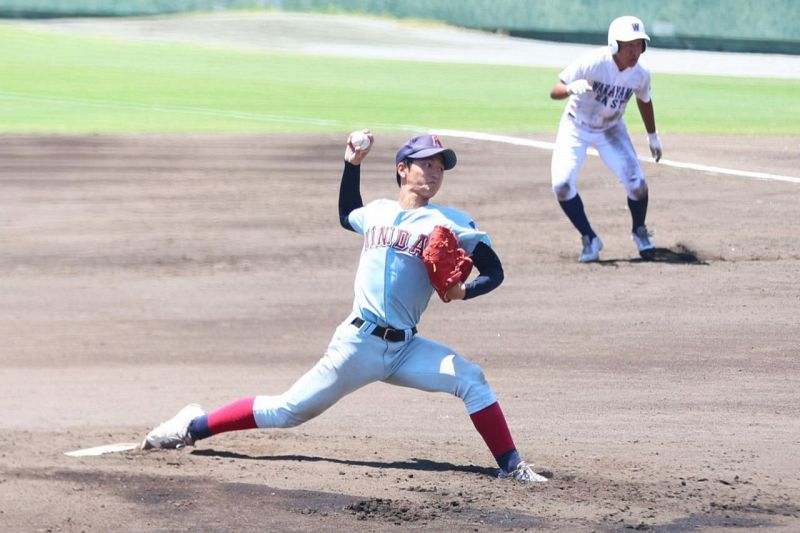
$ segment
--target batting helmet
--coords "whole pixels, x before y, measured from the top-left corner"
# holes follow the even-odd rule
[[[647,42],[650,38],[645,32],[645,28],[643,23],[639,18],[632,16],[622,16],[612,21],[609,27],[608,36],[608,43],[613,55],[619,51],[619,42],[625,42],[643,39],[643,52],[646,50]]]

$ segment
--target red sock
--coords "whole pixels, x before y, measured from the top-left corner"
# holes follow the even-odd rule
[[[252,429],[257,427],[253,412],[253,408],[255,397],[247,397],[233,402],[214,411],[208,414],[208,429],[212,435],[230,431]]]
[[[491,405],[479,411],[474,413],[470,416],[475,427],[484,440],[493,456],[497,458],[516,448],[515,447],[506,420],[498,402],[496,402]]]

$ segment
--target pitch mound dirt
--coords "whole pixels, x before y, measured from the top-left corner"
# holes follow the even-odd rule
[[[338,227],[336,204],[345,132],[335,135],[191,137],[150,136],[4,137],[0,147],[0,336],[3,340],[0,380],[0,523],[8,531],[232,531],[558,530],[563,531],[796,529],[800,523],[798,310],[800,306],[797,184],[733,178],[646,164],[652,190],[650,225],[660,252],[656,262],[642,262],[635,256],[623,191],[595,157],[589,160],[580,185],[589,213],[606,246],[600,264],[578,265],[579,242],[549,191],[549,152],[452,138],[460,164],[447,178],[439,201],[467,209],[491,236],[507,270],[504,286],[485,298],[446,305],[434,300],[421,325],[421,334],[442,340],[482,365],[498,394],[522,453],[552,480],[530,488],[495,479],[493,462],[457,399],[376,384],[354,393],[322,416],[295,430],[228,433],[183,451],[118,453],[84,459],[64,456],[66,451],[103,444],[138,441],[153,426],[193,400],[211,409],[243,395],[280,393],[319,358],[338,322],[348,314],[361,238]],[[792,175],[796,139],[666,138],[668,158]],[[392,154],[404,137],[380,135],[363,172],[363,198],[395,195]]]

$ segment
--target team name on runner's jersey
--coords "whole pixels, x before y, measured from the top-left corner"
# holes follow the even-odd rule
[[[410,232],[393,226],[372,226],[364,232],[364,250],[366,251],[374,248],[389,247],[420,257],[428,242],[428,235],[422,234],[412,241]]]
[[[592,88],[596,101],[601,103],[606,106],[615,109],[619,107],[629,100],[634,91],[632,88],[621,86],[616,86],[595,81]]]

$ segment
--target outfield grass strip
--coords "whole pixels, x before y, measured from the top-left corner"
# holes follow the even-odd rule
[[[62,96],[37,95],[9,92],[0,92],[0,98],[11,100],[20,100],[61,104],[70,104],[103,108],[130,109],[183,113],[258,121],[292,123],[325,126],[341,126],[342,122],[335,120],[307,118],[265,114],[248,113],[239,111],[229,111],[210,108],[174,105],[152,104],[106,100],[85,99]]]

